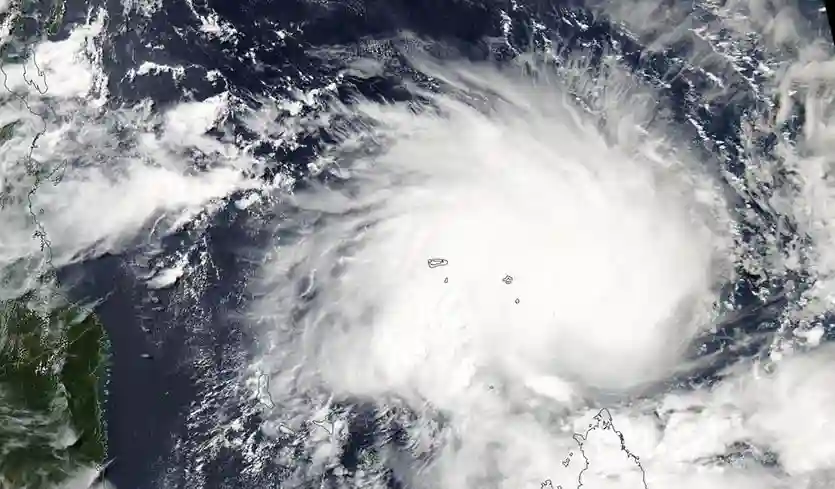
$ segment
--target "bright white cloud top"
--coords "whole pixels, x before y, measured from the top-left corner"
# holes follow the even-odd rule
[[[596,11],[615,20],[655,52],[681,41],[690,45],[688,61],[708,78],[721,80],[745,53],[724,42],[718,31],[739,41],[750,32],[761,32],[763,82],[743,88],[757,103],[742,119],[743,176],[730,176],[716,158],[697,152],[667,118],[655,87],[622,67],[614,52],[592,70],[586,53],[556,53],[557,64],[529,58],[507,67],[431,58],[418,40],[406,38],[404,58],[442,85],[438,92],[408,87],[427,104],[357,100],[352,105],[333,102],[326,88],[239,111],[254,135],[292,145],[296,136],[325,126],[337,139],[309,167],[322,180],[297,186],[284,174],[267,186],[258,178],[265,163],[233,137],[207,136],[242,102],[228,93],[158,109],[152,102],[101,111],[106,84],[93,38],[99,35],[106,17],[97,14],[62,42],[43,42],[35,51],[47,76],[34,85],[58,87],[43,93],[33,90],[23,65],[9,65],[10,87],[27,93],[33,108],[55,111],[34,155],[49,169],[67,163],[61,183],[41,185],[32,201],[50,238],[56,265],[76,263],[141,244],[156,252],[158,239],[214,213],[234,198],[239,212],[262,212],[252,225],[269,236],[267,257],[248,286],[253,300],[243,312],[258,341],[245,372],[269,419],[259,430],[268,437],[300,436],[304,422],[331,428],[308,431],[291,450],[269,456],[293,467],[282,487],[309,487],[311,478],[336,473],[347,427],[343,400],[374,404],[380,422],[402,427],[408,450],[382,447],[351,482],[358,487],[384,488],[389,470],[413,489],[537,488],[547,480],[555,487],[598,489],[822,489],[835,483],[835,396],[831,392],[835,352],[822,338],[835,284],[832,148],[833,57],[830,41],[807,31],[794,5],[773,0],[704,7],[717,17],[706,23],[691,13],[647,1],[597,2]],[[727,291],[739,271],[780,279],[802,270],[813,284],[782,310],[768,355],[732,364],[717,383],[687,388],[670,382],[717,360],[695,356],[694,350],[718,327],[735,318]],[[30,176],[17,164],[43,121],[7,100],[0,122],[21,121],[0,158],[0,183],[25,194]],[[0,268],[5,270],[42,257],[26,208],[0,209]],[[740,215],[755,222],[754,210],[734,209],[743,195],[770,213],[760,221],[761,249],[743,242]],[[167,269],[144,277],[152,289],[167,288],[194,271],[183,254]],[[796,138],[786,134],[792,106],[804,106],[807,121]],[[380,69],[380,60],[358,59],[352,74]],[[758,147],[760,134],[774,135],[774,148],[766,159]],[[108,165],[76,164],[93,152]],[[111,135],[121,131],[129,144],[117,148]],[[705,101],[728,95],[722,83]],[[617,430],[597,416],[605,406]],[[156,65],[143,71],[182,73]],[[196,154],[205,168],[193,169]],[[322,109],[310,117],[302,108]]]
[[[608,62],[599,72],[589,69],[582,57],[561,59],[554,75],[535,63],[515,71],[453,62],[433,62],[412,51],[412,62],[446,85],[442,95],[423,93],[436,108],[417,110],[410,104],[364,102],[331,108],[335,115],[360,112],[363,122],[343,128],[341,144],[322,157],[331,182],[298,190],[277,204],[276,247],[253,290],[259,300],[252,314],[263,326],[270,345],[257,365],[275,372],[270,388],[275,400],[291,392],[306,392],[312,400],[280,400],[274,412],[297,422],[322,415],[304,405],[351,398],[408,408],[412,453],[432,453],[424,463],[398,462],[402,454],[390,453],[397,477],[416,487],[535,487],[545,481],[576,488],[577,461],[567,471],[559,462],[578,447],[573,435],[584,431],[600,406],[610,404],[631,452],[640,458],[647,479],[636,483],[634,466],[609,458],[612,439],[601,439],[587,473],[597,487],[753,488],[822,487],[831,479],[826,415],[803,417],[800,412],[833,404],[813,380],[803,380],[814,368],[834,361],[829,349],[767,368],[754,363],[741,363],[719,383],[690,392],[663,389],[664,381],[708,361],[691,361],[692,348],[723,319],[724,286],[734,281],[734,266],[779,275],[798,267],[797,242],[783,249],[769,236],[772,247],[758,255],[744,245],[729,210],[729,195],[719,190],[717,165],[692,152],[664,120],[651,89]],[[752,137],[748,175],[737,190],[750,196],[779,164],[798,170],[800,191],[787,189],[767,203],[785,216],[818,215],[826,205],[809,155],[783,139],[777,143],[783,162],[756,161]],[[767,56],[784,70],[761,88],[765,97],[797,84],[799,73],[819,72],[819,61],[786,59],[775,45]],[[828,283],[827,252],[826,221],[804,223],[820,251],[819,284]],[[645,24],[635,30],[657,48],[697,32],[665,38],[661,27]],[[790,305],[786,321],[812,319],[819,296]],[[707,42],[694,48],[693,62],[711,73],[731,61],[705,57]],[[775,344],[776,351],[803,348],[788,335]],[[766,105],[759,117],[777,124],[781,116]],[[826,147],[813,139],[806,148],[825,159]],[[797,403],[779,401],[789,387],[797,390]],[[769,32],[784,42],[789,29],[773,27]],[[426,266],[433,256],[449,260],[445,267]],[[384,476],[371,474],[369,485],[383,487]],[[311,470],[330,459],[324,450]],[[694,22],[683,13],[676,22]]]

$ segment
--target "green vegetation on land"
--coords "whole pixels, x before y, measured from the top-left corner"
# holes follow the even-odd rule
[[[1,126],[0,127],[0,145],[1,145],[13,137],[14,133],[14,129],[18,122],[19,121],[14,121]]]
[[[63,306],[46,315],[36,312],[25,298],[0,303],[0,488],[46,488],[62,482],[76,469],[102,464],[107,454],[102,415],[102,397],[107,347],[104,329],[93,315],[84,316],[78,309]]]
[[[50,15],[45,25],[46,32],[50,35],[56,35],[62,24],[65,12],[65,4],[64,0],[54,0]]]
[[[96,317],[76,307],[42,307],[31,294],[14,300],[0,300],[0,489],[46,489],[60,485],[80,469],[98,466],[105,462],[106,452],[102,400],[108,348],[104,329]],[[65,22],[66,0],[11,0],[0,14],[0,21],[10,29],[9,35],[0,40],[0,68],[9,63],[38,63],[34,58],[35,46],[48,36],[57,34]],[[18,182],[5,181],[0,189],[0,209],[13,203],[26,205],[12,187]],[[16,135],[18,121],[0,124],[0,147]],[[3,93],[0,102],[22,103],[28,107],[25,93]],[[0,283],[21,270],[0,269]],[[32,160],[26,159],[20,165],[32,165]]]

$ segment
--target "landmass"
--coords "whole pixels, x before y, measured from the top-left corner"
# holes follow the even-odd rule
[[[13,121],[3,125],[0,129],[0,148],[2,144],[11,139],[14,133],[14,128],[18,125],[19,121]]]
[[[32,307],[32,297],[0,302],[0,487],[37,489],[56,486],[81,468],[99,467],[104,463],[107,451],[103,417],[103,381],[106,368],[108,347],[103,327],[95,317],[73,307],[59,307],[45,314]]]
[[[638,457],[631,452],[626,446],[623,434],[614,427],[609,410],[604,408],[600,410],[584,434],[575,434],[574,438],[579,446],[580,453],[586,463],[578,475],[578,489],[587,486],[599,488],[638,489],[648,489],[646,481],[646,475]]]
[[[271,409],[275,407],[275,405],[271,397],[269,390],[269,377],[267,374],[259,373],[258,376],[258,389],[257,393],[258,401],[266,407],[266,408]]]
[[[100,473],[107,454],[103,409],[104,387],[109,347],[103,326],[90,311],[67,305],[69,301],[52,288],[58,285],[51,259],[50,242],[38,217],[44,211],[32,209],[32,198],[45,178],[50,176],[32,156],[42,130],[32,135],[28,154],[18,162],[31,179],[6,179],[0,189],[0,209],[14,204],[26,205],[46,260],[46,269],[29,270],[40,277],[38,293],[30,292],[19,297],[0,300],[0,489],[45,489],[80,480],[78,474]],[[44,77],[34,55],[34,46],[46,38],[56,35],[64,24],[65,0],[11,0],[0,4],[0,23],[2,27],[0,42],[0,78],[6,91],[0,99],[6,104],[19,104],[47,124],[45,117],[30,106],[29,92],[10,90],[5,64],[24,64],[23,80],[41,95],[48,89],[34,82],[26,65],[31,61],[38,77]],[[0,148],[18,136],[20,120],[6,120],[0,126]],[[10,270],[1,270],[5,282],[9,277]],[[18,183],[27,188],[14,188]]]
[[[555,467],[553,478],[545,479],[541,484],[541,489],[581,488],[587,485],[602,489],[606,488],[629,489],[648,489],[644,470],[639,458],[627,449],[622,432],[615,429],[610,412],[604,408],[599,411],[584,433],[574,435],[574,439],[578,446],[584,465],[578,473],[575,467],[570,467],[576,452],[572,451],[559,462],[562,467]],[[441,258],[431,258],[426,261],[430,269],[448,265],[448,260]],[[505,285],[512,285],[515,277],[506,273],[501,280]],[[521,304],[518,297],[514,299],[514,304]],[[555,486],[554,480],[561,482]],[[443,282],[448,283],[448,277]],[[594,480],[593,484],[588,482]]]
[[[257,376],[257,385],[256,400],[268,411],[274,409],[276,405],[272,398],[269,388],[269,375],[258,371]],[[316,426],[333,436],[335,430],[333,421],[329,419],[324,421],[311,419],[304,423]],[[282,423],[278,423],[278,430],[282,433],[295,436],[300,435],[297,431]]]
[[[639,458],[627,448],[623,434],[614,427],[609,409],[601,409],[582,433],[575,433],[573,437],[578,449],[569,451],[567,455],[550,469],[546,479],[541,482],[541,489],[648,489],[644,470]]]

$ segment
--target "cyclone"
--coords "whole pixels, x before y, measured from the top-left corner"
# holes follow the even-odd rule
[[[43,439],[53,453],[69,453],[87,429],[106,436],[106,442],[43,473],[68,475],[57,487],[188,488],[217,487],[479,489],[824,488],[833,481],[832,366],[833,214],[831,177],[833,46],[821,6],[780,0],[723,2],[313,1],[88,0],[63,3],[0,2],[3,89],[0,93],[0,310],[22,311],[20,299],[40,294],[87,310],[104,355],[69,392],[94,389],[103,410],[55,433],[6,429],[38,416],[22,404],[0,421],[0,429],[19,437],[0,445],[3,454]],[[80,323],[49,325],[57,349]],[[78,349],[52,366],[95,364],[79,360],[88,350]],[[20,471],[0,460],[0,481],[21,480]],[[0,349],[16,344],[14,329],[2,326]],[[0,395],[15,391],[6,371],[0,371]],[[57,386],[51,399],[67,397]]]
[[[276,370],[291,375],[307,389],[320,385],[340,395],[371,399],[395,396],[415,409],[445,412],[461,438],[462,449],[443,454],[424,484],[459,488],[467,479],[484,477],[497,487],[515,487],[547,479],[546,467],[566,441],[541,439],[550,448],[520,446],[516,432],[535,428],[512,409],[536,399],[558,411],[582,404],[591,391],[604,395],[648,387],[691,365],[686,357],[692,339],[715,325],[722,286],[731,280],[729,262],[734,247],[726,204],[712,177],[696,159],[645,122],[653,107],[624,74],[603,69],[591,80],[581,59],[563,70],[577,70],[572,86],[488,65],[430,65],[423,69],[448,85],[438,94],[428,94],[432,107],[415,110],[406,104],[377,105],[361,99],[333,110],[361,115],[362,122],[344,130],[324,172],[333,172],[333,180],[301,190],[279,203],[282,218],[277,225],[278,249],[263,267],[257,311],[275,344],[272,355],[281,359]],[[596,120],[578,108],[570,92],[597,107]],[[354,155],[358,142],[367,139],[377,147],[370,155]],[[446,266],[430,270],[427,257],[442,256]],[[503,462],[521,457],[534,467]],[[287,324],[300,332],[288,336]]]

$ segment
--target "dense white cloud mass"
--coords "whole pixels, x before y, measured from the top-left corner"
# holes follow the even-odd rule
[[[417,418],[409,418],[412,454],[434,454],[429,460],[412,466],[391,453],[388,467],[414,487],[535,487],[547,479],[564,487],[576,487],[577,458],[566,467],[559,462],[579,446],[573,438],[607,402],[631,452],[640,458],[648,487],[717,488],[823,488],[831,474],[831,451],[825,366],[835,358],[830,348],[811,353],[816,315],[827,307],[830,280],[830,183],[822,174],[830,144],[826,137],[829,51],[804,35],[792,6],[728,4],[713,14],[753,13],[735,27],[741,34],[758,25],[765,34],[764,84],[750,87],[763,106],[740,123],[751,131],[778,133],[777,158],[760,158],[755,137],[741,142],[750,157],[743,180],[730,177],[739,193],[761,200],[775,215],[801,224],[789,246],[776,245],[781,229],[763,227],[768,249],[753,251],[740,242],[724,196],[715,186],[714,161],[702,161],[659,120],[651,91],[610,63],[592,77],[582,59],[564,60],[550,79],[534,67],[535,77],[456,62],[437,64],[413,53],[412,62],[447,85],[445,95],[426,94],[436,109],[419,111],[406,104],[359,103],[331,109],[336,113],[359,111],[365,123],[344,128],[342,145],[324,156],[322,166],[335,179],[281,198],[275,248],[252,292],[259,298],[253,312],[270,344],[254,368],[273,371],[271,390],[277,419],[297,424],[323,415],[308,405],[328,407],[332,395],[406,405]],[[700,366],[683,355],[694,337],[716,325],[721,286],[733,280],[732,265],[780,276],[812,259],[818,285],[784,313],[787,326],[774,346],[776,365],[738,364],[719,383],[693,391],[649,389],[650,397],[631,395],[680,371]],[[660,6],[630,2],[601,5],[601,14],[613,16],[657,49],[685,39],[693,43],[693,63],[715,77],[732,68],[737,53],[717,51],[722,44],[709,36],[722,21],[695,30],[695,16],[672,10],[660,17]],[[798,146],[778,131],[782,114],[767,98],[786,90],[802,90],[813,118]],[[600,455],[584,473],[591,487],[631,487],[639,482],[631,462]],[[305,470],[315,473],[332,460],[337,446],[308,441],[322,457]],[[603,432],[588,453],[618,453],[618,440]],[[794,169],[792,184],[766,195],[762,183],[778,184],[777,169]],[[577,98],[607,124],[601,127],[577,107]],[[784,46],[800,38],[809,44],[794,54]],[[444,266],[427,266],[432,257],[449,260]],[[306,393],[308,401],[287,397],[287,392]],[[725,96],[720,85],[705,98]],[[384,484],[371,473],[367,484]],[[777,9],[777,17],[756,14]]]
[[[307,422],[332,417],[332,431],[314,430],[290,452],[274,457],[293,466],[284,487],[309,487],[311,478],[338,471],[346,424],[336,403],[347,398],[375,404],[383,421],[397,421],[406,433],[408,450],[381,448],[348,485],[385,488],[385,466],[413,488],[534,488],[549,479],[555,487],[725,489],[824,489],[835,475],[834,350],[823,342],[821,313],[831,309],[835,284],[832,146],[833,56],[829,41],[808,30],[793,4],[767,0],[706,5],[699,14],[643,0],[595,3],[598,13],[616,21],[653,50],[687,42],[690,64],[718,83],[705,100],[727,98],[729,90],[745,90],[757,103],[741,116],[744,175],[723,174],[719,161],[695,152],[665,118],[658,94],[608,54],[594,71],[580,53],[546,67],[538,61],[506,68],[430,58],[413,38],[404,58],[444,86],[433,94],[411,86],[427,103],[330,102],[327,89],[300,95],[296,101],[266,101],[243,117],[253,134],[292,146],[294,135],[325,126],[339,139],[309,166],[329,183],[311,183],[292,192],[250,193],[235,201],[238,210],[272,210],[276,219],[259,223],[275,235],[258,277],[248,286],[255,299],[246,312],[260,340],[251,368],[271,397],[265,435],[283,437]],[[240,142],[210,136],[236,102],[230,93],[160,108],[150,102],[103,111],[106,84],[95,42],[106,18],[98,13],[63,41],[40,43],[34,53],[43,75],[31,64],[5,66],[9,87],[26,97],[32,112],[15,97],[1,97],[0,124],[17,123],[0,156],[0,186],[19,203],[0,209],[0,270],[17,278],[6,294],[28,287],[26,272],[44,266],[31,210],[50,238],[54,264],[64,265],[120,251],[141,238],[169,234],[241,191],[266,190],[256,175],[261,164]],[[803,268],[814,285],[780,314],[781,328],[765,361],[746,360],[728,368],[721,381],[696,388],[672,387],[665,381],[709,362],[692,358],[694,344],[726,318],[726,289],[739,269],[778,278]],[[741,241],[739,226],[732,211],[732,191],[758,202],[775,223],[760,223],[765,247],[756,250]],[[744,87],[723,84],[755,41],[763,50],[763,61]],[[183,260],[149,278],[149,288],[167,287],[189,272]],[[45,118],[49,122],[32,155],[41,174],[29,208],[26,196],[37,181],[22,163]],[[805,108],[806,122],[797,138],[783,129],[796,104]],[[608,407],[617,430],[590,430],[601,407]],[[207,15],[200,20],[206,35],[235,36]],[[383,69],[380,60],[360,60],[351,73]],[[762,134],[774,135],[774,148],[767,158],[757,144]],[[323,110],[312,116],[302,112],[305,105]],[[720,188],[721,177],[731,180],[731,192]],[[636,461],[621,450],[618,432]],[[299,450],[308,455],[305,463],[294,463]],[[151,11],[159,2],[139,2]]]
[[[446,446],[416,486],[466,487],[482,480],[500,487],[518,487],[558,479],[556,462],[577,446],[569,428],[540,422],[556,413],[569,413],[595,392],[624,392],[665,378],[684,365],[682,356],[694,335],[713,326],[719,287],[729,279],[734,240],[725,204],[710,175],[647,121],[651,108],[635,83],[613,66],[594,80],[584,79],[582,60],[566,72],[568,83],[534,84],[528,78],[484,66],[423,64],[423,70],[447,81],[451,91],[433,98],[438,110],[413,112],[408,106],[367,104],[334,109],[360,111],[368,125],[344,133],[344,146],[328,156],[338,162],[339,183],[296,192],[284,205],[279,228],[295,235],[283,237],[263,272],[262,295],[255,314],[273,328],[274,354],[263,361],[282,373],[273,385],[277,398],[289,382],[311,390],[320,382],[337,394],[373,399],[394,395],[416,410],[439,410],[450,415],[456,444]],[[613,124],[601,131],[569,101],[568,89],[585,96],[606,95],[592,100]],[[372,141],[380,145],[379,152],[357,159],[351,150]],[[618,470],[598,462],[588,475],[614,473]],[[565,472],[563,484],[578,474],[576,462]],[[431,258],[448,260],[446,266],[428,267]],[[286,328],[305,310],[294,334]]]
[[[107,19],[103,11],[91,15],[89,24],[78,26],[65,40],[40,42],[23,64],[7,64],[3,66],[11,93],[1,98],[0,124],[16,123],[12,137],[4,143],[0,163],[0,187],[5,187],[5,199],[16,201],[16,205],[6,205],[0,212],[4,232],[0,236],[0,269],[32,259],[34,265],[16,270],[10,293],[27,288],[32,270],[42,269],[40,240],[32,237],[37,229],[31,211],[49,239],[53,262],[58,266],[122,250],[127,244],[147,233],[168,234],[204,212],[213,212],[217,202],[240,190],[261,188],[261,183],[243,174],[256,168],[258,162],[234,145],[204,134],[221,123],[232,102],[227,94],[158,109],[150,100],[133,107],[103,110],[100,105],[106,95],[106,80],[99,63],[101,54],[94,39],[100,34]],[[195,172],[193,158],[197,156],[207,163],[207,171]],[[37,145],[31,151],[33,163],[26,165],[32,142],[38,133]]]
[[[559,86],[538,87],[510,75],[462,65],[435,69],[459,88],[475,83],[499,99],[486,113],[451,96],[437,99],[442,114],[413,113],[405,106],[361,105],[384,146],[381,155],[349,163],[342,168],[346,189],[317,189],[294,194],[294,204],[331,222],[312,223],[294,248],[282,248],[271,265],[279,277],[294,266],[294,274],[311,275],[318,290],[317,316],[309,328],[324,334],[323,368],[334,365],[335,384],[373,395],[424,378],[425,388],[456,396],[458,388],[450,378],[439,384],[440,374],[459,371],[465,384],[481,369],[515,372],[514,376],[558,375],[593,387],[621,389],[664,377],[672,369],[689,338],[710,325],[717,286],[723,282],[730,246],[724,204],[705,173],[655,135],[637,130],[642,107],[626,106],[631,91],[606,83],[626,83],[614,73],[585,88],[625,92],[602,107],[618,125],[602,136],[566,102]],[[345,355],[365,359],[348,370],[336,359]],[[437,256],[450,261],[445,268],[430,269],[425,260]],[[501,281],[506,273],[514,277],[511,285]]]

